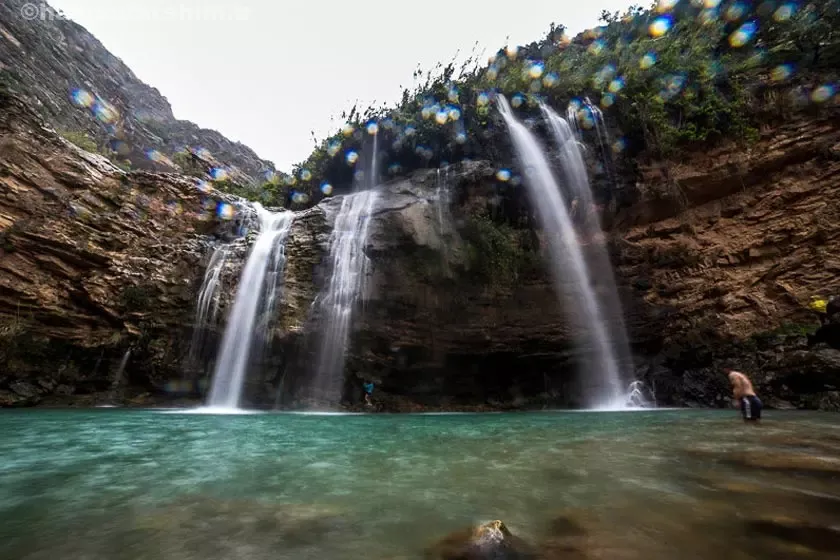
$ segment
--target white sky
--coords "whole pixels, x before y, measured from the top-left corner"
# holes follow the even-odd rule
[[[412,86],[412,74],[419,63],[425,71],[439,62],[447,62],[458,52],[469,54],[477,40],[483,64],[488,56],[507,44],[526,44],[543,37],[552,21],[567,26],[572,34],[596,25],[601,10],[622,11],[633,2],[621,0],[347,0],[50,0],[50,4],[89,30],[144,81],[157,88],[169,99],[177,118],[190,120],[205,128],[214,128],[234,140],[241,141],[284,171],[308,156],[313,146],[311,129],[319,140],[335,132],[340,125],[340,115],[358,99],[363,109],[372,101],[394,103],[401,94],[400,86]]]

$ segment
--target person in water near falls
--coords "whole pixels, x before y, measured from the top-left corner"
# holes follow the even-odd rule
[[[373,406],[371,399],[372,394],[374,389],[374,382],[364,382],[363,385],[364,396],[365,402],[367,406]]]
[[[752,383],[743,373],[730,369],[725,369],[733,388],[733,395],[734,401],[740,405],[741,412],[745,422],[758,422],[761,417],[762,403],[755,393]]]

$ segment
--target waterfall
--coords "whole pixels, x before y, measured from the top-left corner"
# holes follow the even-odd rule
[[[590,276],[562,194],[554,177],[544,151],[532,133],[516,119],[506,99],[501,94],[498,98],[499,107],[510,133],[516,153],[525,172],[525,182],[531,195],[539,220],[549,242],[552,269],[559,294],[564,298],[568,315],[586,341],[584,366],[586,374],[599,377],[587,387],[588,404],[601,407],[615,406],[623,401],[623,389],[618,365],[601,309],[590,281]]]
[[[212,407],[233,409],[238,407],[249,360],[256,340],[268,340],[268,319],[257,329],[258,318],[273,307],[278,293],[277,280],[282,274],[285,266],[285,242],[295,217],[292,212],[272,213],[255,203],[260,230],[241,275],[237,292],[227,324],[214,371],[208,405]]]
[[[189,354],[189,364],[194,365],[200,361],[205,342],[206,330],[209,326],[215,324],[217,319],[220,299],[219,288],[230,249],[228,243],[215,248],[208,264],[199,293]]]
[[[444,210],[448,207],[449,201],[449,193],[448,166],[442,170],[438,167],[436,177],[437,181],[436,190],[436,210],[439,229],[442,235],[444,231]]]
[[[601,161],[604,167],[604,171],[611,183],[613,181],[612,162],[609,133],[606,127],[602,110],[587,97],[582,103],[576,101],[570,104],[567,110],[567,119],[569,124],[578,140],[582,141],[582,132],[580,124],[580,107],[583,106],[584,110],[588,112],[591,117],[597,138]]]
[[[343,383],[343,369],[353,311],[358,299],[363,292],[368,259],[364,252],[371,217],[376,205],[378,193],[372,189],[345,196],[335,220],[335,225],[330,241],[330,259],[332,266],[331,277],[320,304],[323,311],[323,325],[322,340],[313,387],[317,399],[335,405],[340,400]]]
[[[633,365],[621,302],[619,297],[612,265],[604,245],[605,239],[589,182],[582,152],[569,123],[548,106],[541,103],[541,109],[557,144],[560,157],[560,165],[566,185],[577,201],[576,210],[582,213],[581,227],[584,238],[589,241],[589,270],[591,278],[596,278],[601,289],[595,293],[599,297],[602,316],[606,323],[617,359],[620,371],[632,370]]]

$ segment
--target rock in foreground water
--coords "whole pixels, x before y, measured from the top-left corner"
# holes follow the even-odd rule
[[[496,520],[488,523],[459,531],[451,534],[440,541],[427,552],[427,559],[434,560],[520,560],[533,559],[537,557],[533,548],[524,540],[512,534],[502,521]]]

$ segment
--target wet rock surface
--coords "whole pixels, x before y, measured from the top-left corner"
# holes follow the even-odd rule
[[[805,308],[812,296],[840,293],[840,257],[834,249],[840,236],[836,215],[840,215],[840,131],[836,107],[819,116],[802,118],[768,129],[757,143],[747,149],[734,146],[717,148],[706,153],[686,154],[683,160],[641,167],[638,188],[642,195],[637,205],[619,212],[612,234],[617,274],[628,290],[624,299],[632,342],[644,366],[638,375],[656,387],[661,403],[682,406],[726,406],[729,393],[721,368],[730,366],[751,376],[761,397],[769,406],[835,409],[830,393],[838,388],[838,355],[826,346],[807,347],[806,334],[818,329],[817,317]]]
[[[491,522],[454,533],[444,538],[426,553],[426,557],[430,560],[533,560],[537,558],[535,550],[522,539],[512,534],[502,521],[497,520]]]
[[[78,396],[110,390],[126,350],[132,350],[123,379],[128,385],[161,394],[171,379],[180,377],[180,363],[185,351],[183,336],[192,319],[197,286],[203,273],[204,261],[214,234],[232,226],[216,218],[215,207],[225,196],[200,192],[194,180],[178,175],[135,172],[127,174],[102,157],[79,150],[45,126],[20,99],[0,93],[0,316],[0,392],[4,406],[36,405],[46,398]]]
[[[60,18],[23,22],[20,0],[0,6],[0,54],[5,62],[0,127],[0,364],[0,403],[7,406],[95,401],[111,389],[121,356],[133,349],[125,381],[129,404],[152,403],[169,391],[200,398],[225,322],[204,327],[201,363],[185,362],[197,289],[213,244],[232,241],[232,228],[211,217],[218,193],[202,193],[186,176],[150,172],[176,169],[146,156],[147,148],[165,152],[198,143],[238,169],[244,182],[257,177],[268,166],[245,147],[173,118],[169,105],[78,25]],[[811,295],[840,292],[840,264],[837,253],[840,182],[840,132],[837,107],[767,127],[758,142],[684,154],[680,161],[640,162],[636,170],[623,161],[614,195],[601,177],[596,190],[610,209],[605,216],[637,368],[626,376],[643,380],[663,406],[728,407],[730,388],[721,369],[732,366],[750,375],[767,407],[840,410],[840,351],[824,344],[808,347],[806,335],[816,330],[816,319],[804,307]],[[522,190],[496,180],[494,163],[474,161],[443,170],[424,170],[384,185],[365,252],[371,261],[367,287],[353,324],[346,370],[345,407],[362,411],[361,381],[376,382],[375,407],[379,411],[492,410],[578,406],[576,364],[580,350],[542,263],[545,240],[534,228],[531,206]],[[245,391],[249,405],[271,407],[304,385],[312,372],[321,322],[315,300],[330,275],[326,258],[338,197],[298,215],[288,241],[284,296],[272,320],[271,351],[255,365]],[[41,125],[45,120],[57,128],[86,132],[98,141],[113,134],[132,149],[123,155],[138,171],[126,174],[103,157],[80,150]],[[220,314],[228,312],[252,237],[234,244],[220,290]],[[82,86],[113,106],[120,119],[106,124],[70,100],[69,91]]]

